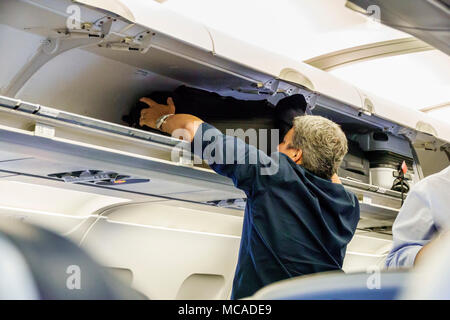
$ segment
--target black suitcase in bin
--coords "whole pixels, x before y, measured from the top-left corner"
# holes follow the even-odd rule
[[[338,176],[342,178],[346,178],[368,184],[370,183],[370,162],[365,156],[358,143],[348,139],[348,152],[344,158],[340,167],[338,170]]]
[[[305,114],[307,103],[304,96],[300,94],[285,97],[278,102],[276,106],[265,100],[240,100],[232,97],[222,96],[216,93],[181,85],[172,92],[156,91],[146,96],[159,103],[165,104],[168,97],[172,97],[175,104],[177,113],[185,113],[192,114],[213,125],[222,124],[221,129],[225,128],[234,129],[241,128],[245,129],[254,127],[262,124],[263,128],[272,129],[279,129],[279,142],[281,142],[287,132],[292,126],[292,121],[295,116],[300,116]],[[141,110],[149,106],[144,103],[139,101],[131,109],[129,113],[123,117],[123,121],[132,127],[158,133],[160,132],[146,126],[142,127],[139,125],[139,121]]]

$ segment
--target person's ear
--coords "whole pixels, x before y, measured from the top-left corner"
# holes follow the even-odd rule
[[[303,153],[301,149],[296,149],[292,156],[292,159],[295,163],[300,164],[302,161],[302,157]]]

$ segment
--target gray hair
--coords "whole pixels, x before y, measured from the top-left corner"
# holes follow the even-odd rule
[[[348,150],[347,139],[339,125],[328,119],[320,116],[305,115],[296,117],[293,122],[293,126],[294,130],[292,143],[294,148],[302,150],[302,166],[316,175],[329,180],[335,174]]]

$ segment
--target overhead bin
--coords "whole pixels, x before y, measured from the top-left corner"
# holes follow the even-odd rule
[[[419,141],[423,140],[424,141],[431,140],[429,136],[437,138],[444,143],[450,142],[450,126],[445,122],[431,117],[425,113],[398,105],[359,88],[358,90],[361,96],[362,103],[365,104],[365,109],[369,112],[383,119],[395,122],[400,124],[404,127],[401,133],[409,136],[413,142],[417,139]]]
[[[141,195],[158,196],[168,199],[182,199],[200,202],[246,198],[242,192],[234,188],[230,180],[214,173],[210,170],[181,163],[173,162],[170,156],[175,149],[175,139],[79,116],[65,112],[57,112],[50,116],[52,109],[37,106],[32,113],[27,109],[20,111],[20,101],[11,99],[10,105],[19,104],[17,110],[3,107],[0,111],[3,120],[8,120],[9,126],[0,126],[1,146],[3,150],[10,150],[6,155],[8,160],[0,163],[0,171],[56,181],[64,184],[79,183],[97,188],[136,193]],[[354,192],[370,207],[371,214],[393,217],[397,213],[382,205],[397,208],[400,204],[400,193],[355,181],[343,179],[344,184]],[[75,172],[100,171],[106,174],[114,174],[144,181],[140,183],[97,184],[92,181],[96,179],[94,172],[89,179],[77,180]],[[33,104],[25,104],[29,109]],[[3,103],[9,100],[4,96]],[[64,180],[64,174],[70,178]],[[40,109],[44,111],[42,115]]]

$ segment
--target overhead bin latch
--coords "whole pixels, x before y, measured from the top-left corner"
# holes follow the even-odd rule
[[[417,132],[413,130],[407,128],[397,127],[399,129],[395,130],[391,130],[391,133],[398,135],[402,135],[407,139],[412,142],[413,142],[416,140],[417,136]]]
[[[282,80],[273,78],[264,83],[258,83],[257,85],[258,89],[266,90],[264,92],[264,93],[274,95],[278,93],[282,93],[288,96],[289,96],[300,93],[300,88],[282,81]]]
[[[268,81],[262,84],[263,83],[258,83],[258,85],[257,85],[259,89],[264,89],[268,91],[266,93],[273,95],[277,94],[279,89],[280,84],[280,80],[276,79],[272,79]]]
[[[105,16],[94,23],[97,28],[101,30],[101,34],[104,39],[103,43],[99,44],[99,47],[102,47],[114,50],[125,51],[138,51],[142,53],[146,53],[150,49],[151,45],[151,41],[154,34],[151,30],[146,30],[137,34],[138,35],[132,35],[134,36],[122,34],[127,30],[134,24],[131,24],[119,32],[112,31],[113,23],[118,20],[113,17],[109,16]]]
[[[105,16],[92,23],[90,22],[84,22],[79,29],[56,30],[59,34],[63,34],[70,38],[81,37],[88,37],[90,38],[95,37],[100,38],[98,46],[115,50],[128,51],[139,51],[142,53],[146,53],[149,49],[151,45],[151,39],[154,34],[152,31],[146,30],[136,35],[131,36],[123,33],[132,26],[132,24],[117,32],[113,30],[113,25],[117,20],[117,18],[110,16]]]
[[[194,160],[191,152],[187,150],[175,148],[172,150],[171,157],[171,161],[179,165],[192,167],[193,165],[194,167]]]
[[[436,152],[438,149],[438,145],[437,147],[436,141],[428,141],[430,142],[419,143],[415,143],[414,146],[416,149],[420,149],[428,151],[432,151]]]
[[[316,107],[317,99],[317,94],[312,93],[308,95],[305,95],[305,99],[307,103],[306,110],[305,109],[305,114],[310,115],[312,115],[312,110]]]
[[[364,115],[370,116],[373,114],[374,110],[374,106],[372,102],[369,98],[365,97],[364,99],[362,108],[359,111],[359,115],[366,114]]]
[[[145,31],[133,37],[132,36],[120,37],[117,35],[111,36],[105,44],[100,44],[99,46],[114,50],[125,51],[136,51],[144,54],[147,53],[151,46],[152,38],[154,34],[150,31]]]
[[[110,31],[110,29],[105,29],[95,23],[87,22],[82,22],[79,26],[71,28],[59,29],[56,30],[57,38],[63,39],[92,38],[98,38],[99,40],[105,37]]]
[[[141,49],[141,53],[145,54],[150,49],[153,35],[155,34],[147,30],[135,36],[134,41],[139,44]]]
[[[430,124],[426,122],[422,121],[418,121],[416,125],[416,130],[427,134],[432,136],[437,137],[438,135],[436,129]]]
[[[117,20],[117,19],[114,18],[109,16],[106,16],[98,20],[94,23],[96,27],[100,29],[102,33],[103,37],[109,34],[111,30],[113,22]]]

